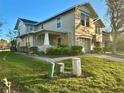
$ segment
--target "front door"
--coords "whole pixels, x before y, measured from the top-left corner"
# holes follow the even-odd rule
[[[60,46],[61,44],[61,40],[60,36],[57,40],[57,45]]]

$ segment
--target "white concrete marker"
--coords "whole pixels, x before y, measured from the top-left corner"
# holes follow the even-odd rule
[[[81,70],[81,59],[79,58],[72,58],[72,66],[73,72],[72,70],[73,75],[77,76],[81,76],[82,71]]]
[[[57,63],[58,67],[58,71],[59,69],[58,73],[60,74],[64,74],[64,63]]]

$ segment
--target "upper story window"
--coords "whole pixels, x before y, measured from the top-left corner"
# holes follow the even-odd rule
[[[41,29],[44,29],[44,27],[42,23],[41,25]]]
[[[17,31],[19,37],[20,35],[20,28],[18,28],[18,33]]]
[[[81,13],[81,24],[84,26],[89,27],[90,26],[89,23],[89,16],[85,15],[86,14]]]
[[[31,26],[27,26],[28,32],[32,31],[33,29],[33,27]]]
[[[20,36],[20,31],[18,31],[18,36]]]
[[[60,28],[62,24],[61,23],[61,18],[59,16],[57,19],[57,28]]]
[[[81,17],[81,25],[85,26],[85,16],[82,12]]]
[[[96,34],[100,34],[100,27],[96,25],[95,28],[95,30]]]
[[[30,32],[31,31],[34,29],[32,27],[28,27],[30,28]]]
[[[89,27],[89,16],[85,16],[86,20],[86,26]]]

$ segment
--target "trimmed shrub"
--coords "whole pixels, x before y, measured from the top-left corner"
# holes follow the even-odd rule
[[[47,55],[61,55],[62,53],[62,48],[48,48],[46,52]]]
[[[64,48],[55,48],[55,55],[62,55],[62,49]]]
[[[103,51],[103,49],[99,47],[95,47],[93,51],[93,53],[102,53]]]
[[[43,51],[38,51],[40,52],[35,53],[40,56],[44,56],[45,54],[45,52]]]
[[[38,47],[30,47],[30,51],[31,53],[35,53],[35,55],[38,51]]]
[[[69,46],[66,45],[59,45],[59,47],[65,48]]]
[[[62,50],[63,55],[71,55],[71,49],[68,47],[64,48]]]
[[[72,55],[77,55],[81,54],[82,50],[82,46],[73,46],[72,45],[71,50]]]
[[[51,54],[55,53],[55,48],[47,48],[46,53],[48,55],[53,55]]]
[[[64,47],[52,48],[48,48],[46,52],[46,55],[79,55],[82,51],[82,47],[80,46],[74,46],[70,47]]]

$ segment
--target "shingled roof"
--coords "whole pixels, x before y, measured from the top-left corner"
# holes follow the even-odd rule
[[[37,25],[39,22],[26,19],[22,18],[18,18],[17,23],[16,21],[16,25],[14,29],[16,30],[18,25],[20,21],[24,21],[22,22],[26,25]]]
[[[34,21],[22,18],[19,18],[19,20],[23,21],[25,24],[34,25],[38,23],[37,21]]]
[[[89,2],[84,3],[78,4],[77,4],[59,13],[45,20],[38,23],[37,25],[39,25],[49,21],[57,17],[70,11],[76,8],[76,7],[83,6],[89,7],[90,9],[93,13],[92,14],[94,17],[99,18],[99,17],[96,12],[94,8],[93,8]],[[101,19],[99,19],[100,24],[104,27],[105,27],[105,26]],[[81,10],[82,12],[87,13],[85,11]]]
[[[96,18],[98,18],[98,16],[94,9],[93,8],[90,4],[91,3],[80,3],[82,4],[75,5],[57,14],[43,21],[39,22],[26,19],[20,18],[19,17],[16,25],[15,28],[16,30],[19,19],[20,20],[24,22],[24,24],[29,25],[39,25],[49,21],[57,17],[58,16],[59,16],[68,12],[74,9],[79,6],[83,6],[81,5],[89,7],[93,13]],[[101,19],[99,21],[102,26],[105,27],[105,26]]]

